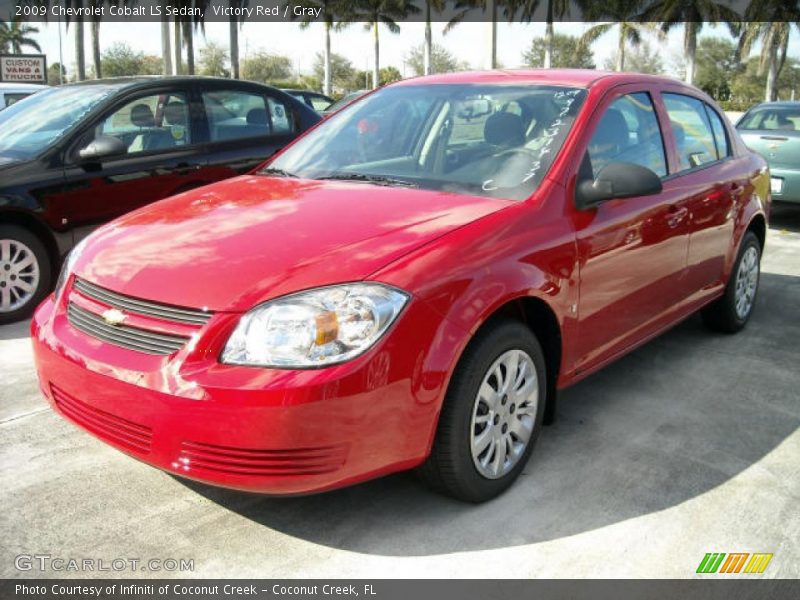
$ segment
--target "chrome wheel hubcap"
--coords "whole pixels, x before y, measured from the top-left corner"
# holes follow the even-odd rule
[[[12,312],[26,305],[34,295],[39,283],[40,272],[38,262],[32,250],[27,246],[17,240],[7,239],[0,239],[0,313]]]
[[[758,252],[755,247],[750,246],[743,255],[739,265],[736,277],[735,300],[735,309],[739,319],[744,319],[748,315],[752,308],[755,298],[758,283],[759,267]]]
[[[497,479],[509,473],[521,459],[529,442],[535,425],[539,395],[539,384],[533,361],[528,354],[520,350],[510,350],[501,355],[492,365],[484,376],[474,403],[471,422],[471,453],[474,465],[482,476],[489,479]]]

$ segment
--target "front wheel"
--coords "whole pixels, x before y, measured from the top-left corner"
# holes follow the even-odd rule
[[[464,501],[481,502],[491,499],[507,489],[520,474],[532,451],[542,426],[547,388],[544,354],[534,334],[521,323],[509,320],[490,325],[471,342],[455,371],[444,402],[431,455],[420,470],[423,479],[436,490]]]
[[[46,250],[40,239],[26,229],[13,225],[0,225],[0,324],[10,323],[29,316],[38,304],[46,295],[50,288],[51,278],[50,264]]]
[[[723,296],[702,310],[701,314],[706,325],[713,330],[728,333],[735,333],[742,329],[748,321],[752,313],[759,285],[760,273],[761,246],[754,232],[748,231],[743,238],[732,272]]]

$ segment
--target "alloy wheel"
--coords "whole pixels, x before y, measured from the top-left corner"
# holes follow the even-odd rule
[[[739,319],[745,319],[750,312],[754,302],[758,283],[759,269],[758,251],[754,246],[750,246],[745,251],[740,261],[736,276],[735,291],[735,310]]]
[[[0,239],[0,313],[8,313],[19,309],[27,304],[33,298],[39,285],[40,273],[39,263],[32,249],[18,240],[12,239]]]
[[[473,463],[480,474],[487,479],[497,479],[509,473],[516,465],[524,454],[535,425],[539,395],[539,383],[533,361],[526,352],[519,350],[509,350],[496,359],[485,374],[475,400],[472,413],[470,446]]]

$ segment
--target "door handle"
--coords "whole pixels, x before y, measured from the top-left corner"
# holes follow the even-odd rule
[[[687,216],[689,212],[687,208],[683,207],[679,207],[675,205],[671,205],[669,208],[669,215],[667,221],[669,227],[674,228],[678,226]]]
[[[181,163],[174,167],[171,171],[176,174],[183,175],[191,173],[200,170],[201,165],[197,164]]]

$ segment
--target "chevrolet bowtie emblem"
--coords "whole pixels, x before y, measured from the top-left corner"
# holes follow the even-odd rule
[[[107,324],[114,326],[119,326],[127,319],[127,315],[120,310],[113,308],[107,310],[102,313],[102,317]]]

